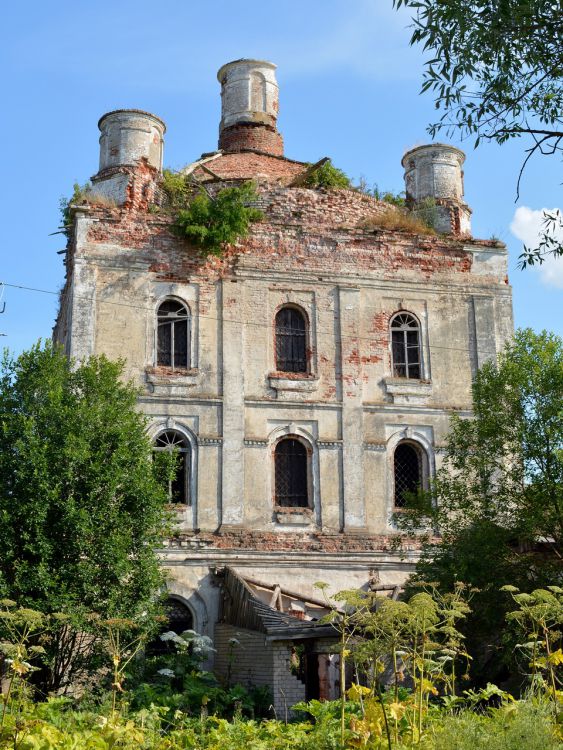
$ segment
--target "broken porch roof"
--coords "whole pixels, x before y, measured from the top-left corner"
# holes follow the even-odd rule
[[[231,568],[227,567],[217,572],[223,580],[221,607],[221,620],[235,626],[264,633],[268,640],[291,640],[307,638],[335,638],[337,634],[333,625],[319,622],[320,618],[329,613],[330,608],[322,602],[305,597],[300,597],[293,592],[289,592],[278,586],[271,587],[256,581],[242,578]],[[287,609],[293,610],[295,614],[291,614]]]

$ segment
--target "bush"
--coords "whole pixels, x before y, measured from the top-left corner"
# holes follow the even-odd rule
[[[342,189],[351,188],[351,182],[347,175],[341,170],[333,166],[331,160],[329,160],[310,173],[303,183],[303,186],[318,189],[322,188],[327,189]]]
[[[226,188],[219,191],[216,196],[211,197],[203,190],[196,195],[187,208],[179,210],[174,221],[174,231],[180,236],[189,240],[201,248],[206,254],[221,255],[225,246],[231,244],[248,235],[251,223],[262,220],[263,213],[249,204],[258,198],[254,184],[250,182],[245,182],[239,186]]]
[[[182,173],[173,171],[165,167],[162,174],[162,180],[161,187],[165,194],[167,207],[174,208],[184,208],[188,203],[194,191],[194,187],[188,181]]]
[[[416,206],[413,210],[413,214],[421,221],[429,227],[434,227],[438,219],[438,215],[435,198],[430,197],[426,197],[416,204]]]

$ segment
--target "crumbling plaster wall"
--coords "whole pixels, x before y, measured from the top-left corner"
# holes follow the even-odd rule
[[[66,324],[71,354],[80,357],[95,352],[126,360],[126,375],[143,387],[142,408],[150,418],[153,432],[175,426],[192,435],[196,452],[194,507],[178,514],[182,528],[213,531],[220,526],[294,532],[315,530],[384,534],[389,533],[392,496],[390,445],[402,436],[419,441],[428,453],[430,471],[437,467],[451,412],[469,414],[471,378],[477,366],[500,350],[512,328],[510,290],[505,281],[505,250],[492,244],[361,229],[361,219],[378,213],[382,206],[371,197],[348,191],[321,191],[262,185],[259,203],[267,214],[264,221],[254,226],[250,237],[222,258],[202,259],[197,252],[169,232],[169,218],[136,210],[90,208],[78,213],[69,278],[63,302],[72,311]],[[315,512],[309,518],[280,522],[273,512],[272,448],[277,437],[289,433],[301,435],[312,446],[311,475]],[[190,308],[192,320],[191,370],[178,374],[155,367],[155,315],[159,302],[170,295],[183,300]],[[285,377],[275,371],[273,320],[280,306],[289,303],[303,308],[309,323],[309,372],[306,378]],[[392,377],[388,326],[393,312],[409,310],[420,321],[424,364],[421,382],[402,382]],[[57,334],[65,339],[62,317]]]

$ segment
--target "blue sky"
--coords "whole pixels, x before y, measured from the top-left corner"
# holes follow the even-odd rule
[[[189,0],[117,0],[32,2],[6,5],[0,35],[0,62],[3,74],[2,161],[3,167],[0,272],[6,309],[0,318],[1,343],[19,352],[41,337],[49,337],[56,312],[56,295],[13,288],[10,284],[57,292],[63,282],[62,235],[49,236],[59,225],[59,197],[71,194],[73,181],[85,182],[98,169],[98,118],[111,109],[132,107],[152,111],[166,121],[165,164],[178,168],[216,147],[220,104],[216,72],[223,63],[245,56],[275,61],[280,85],[279,127],[284,136],[286,156],[311,161],[327,156],[352,177],[396,191],[403,190],[401,158],[406,149],[430,141],[425,128],[435,116],[431,95],[419,95],[423,61],[421,49],[409,47],[408,15],[394,11],[390,0],[279,0],[275,3],[254,0],[193,2]],[[516,264],[522,238],[533,241],[543,208],[562,207],[559,159],[539,157],[529,165],[522,184],[520,201],[515,205],[515,182],[523,157],[524,143],[484,144],[474,151],[471,143],[449,139],[467,152],[465,185],[466,199],[473,209],[473,235],[483,238],[498,237],[509,245],[516,325],[563,332],[563,261],[552,262],[540,270],[517,271]]]

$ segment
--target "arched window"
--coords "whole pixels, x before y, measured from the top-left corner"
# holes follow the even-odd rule
[[[154,444],[154,450],[157,454],[163,451],[175,452],[177,455],[177,461],[175,473],[172,478],[166,476],[164,480],[168,494],[169,502],[172,503],[191,505],[191,500],[189,490],[190,448],[189,443],[185,436],[178,432],[173,430],[169,430],[161,433],[156,437]]]
[[[397,445],[394,454],[394,503],[396,508],[402,508],[407,505],[408,495],[411,493],[416,493],[418,489],[422,487],[423,481],[423,457],[421,449],[411,443],[406,442],[402,442]]]
[[[157,320],[157,365],[169,367],[176,369],[184,369],[189,367],[190,333],[190,313],[186,306],[176,300],[166,300],[158,307]]]
[[[399,313],[392,318],[391,326],[393,373],[394,377],[420,379],[422,370],[421,363],[420,328],[416,319],[408,313]]]
[[[308,474],[308,460],[307,451],[302,442],[294,438],[284,438],[277,443],[274,454],[275,466],[275,505],[281,507],[309,507]]]
[[[275,324],[276,370],[283,372],[307,372],[306,339],[307,334],[305,317],[298,309],[291,307],[283,307],[276,314]]]
[[[159,636],[169,631],[172,631],[179,635],[185,631],[194,629],[194,622],[192,613],[190,609],[180,601],[174,598],[168,598],[164,605],[164,609],[166,620],[159,629],[159,633],[147,644],[145,651],[146,656],[156,656],[175,650],[170,641],[164,641]]]

